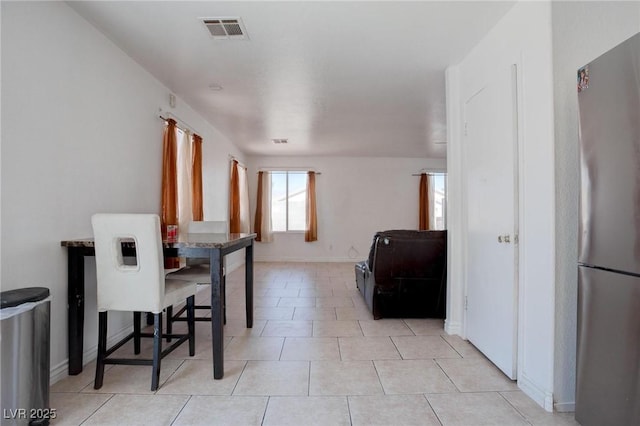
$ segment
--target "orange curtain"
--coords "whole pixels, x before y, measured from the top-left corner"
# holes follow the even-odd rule
[[[177,189],[177,153],[176,130],[176,121],[172,119],[168,119],[164,132],[163,139],[163,156],[162,177],[161,200],[161,229],[163,240],[167,239],[167,225],[177,225],[178,221],[177,212],[178,208]],[[179,267],[179,258],[165,258],[165,268],[175,268]]]
[[[429,178],[425,172],[420,175],[419,198],[419,230],[426,230],[430,229],[429,218],[429,194],[428,196]]]
[[[192,220],[197,221],[203,221],[203,203],[202,180],[202,139],[199,135],[195,134],[193,135],[192,154],[192,182],[191,180],[192,188]]]
[[[239,166],[238,161],[234,160],[233,159],[231,168],[230,191],[230,221],[229,219],[230,227],[230,233],[240,233],[241,231],[240,191],[239,174],[238,170]]]
[[[315,172],[310,171],[308,172],[307,189],[306,212],[306,220],[305,241],[308,242],[317,241],[317,217],[316,198],[315,179],[316,175]]]
[[[258,179],[257,196],[255,217],[254,224],[254,230],[257,234],[256,241],[262,241],[262,219],[263,189],[263,176],[264,174],[261,170],[258,174]]]
[[[163,141],[163,157],[161,207],[161,227],[163,239],[166,239],[166,225],[177,225],[177,153],[176,130],[176,121],[172,119],[168,119],[164,132]]]

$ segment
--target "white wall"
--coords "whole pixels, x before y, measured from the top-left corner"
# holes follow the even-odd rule
[[[518,64],[520,72],[519,99],[521,136],[520,145],[520,245],[518,384],[527,394],[548,410],[552,409],[554,324],[554,177],[552,64],[551,49],[551,17],[550,4],[546,2],[518,2],[505,16],[478,44],[460,64],[451,68],[447,73],[449,114],[449,141],[448,151],[449,187],[453,205],[450,210],[451,248],[451,259],[465,259],[464,235],[456,234],[455,230],[464,230],[464,216],[474,212],[463,212],[459,216],[455,210],[464,204],[464,190],[461,178],[463,174],[463,150],[461,133],[463,104],[498,65]],[[451,331],[457,331],[464,322],[463,298],[464,274],[452,274],[450,284],[450,305],[447,310],[453,314],[447,319]],[[464,260],[455,265],[464,269]]]
[[[318,242],[304,243],[304,233],[276,233],[272,243],[256,243],[255,254],[257,260],[284,261],[334,261],[357,262],[367,257],[375,231],[389,229],[418,229],[418,201],[419,177],[411,176],[424,168],[445,170],[445,160],[420,158],[313,157],[249,157],[247,163],[249,176],[252,223],[255,211],[257,172],[260,168],[293,168],[308,167],[322,173],[316,179],[318,218]]]
[[[582,2],[554,2],[552,6],[555,120],[556,226],[556,285],[555,370],[554,393],[557,408],[563,410],[574,410],[575,400],[576,339],[577,317],[577,273],[579,173],[578,116],[576,85],[576,75],[577,69],[631,36],[640,31],[640,2]]]
[[[2,201],[2,290],[31,286],[48,286],[53,296],[51,318],[51,363],[54,380],[65,373],[67,360],[67,251],[60,246],[60,240],[91,236],[90,216],[97,212],[159,212],[163,123],[158,117],[159,109],[168,110],[168,90],[63,2],[21,3],[2,2],[2,177],[1,181]],[[228,190],[228,155],[241,155],[233,145],[178,99],[178,106],[173,112],[192,126],[203,138],[205,220],[226,219]],[[85,363],[95,352],[97,321],[95,305],[95,264],[91,258],[86,263]],[[130,316],[114,318],[111,325],[113,332],[130,325]]]

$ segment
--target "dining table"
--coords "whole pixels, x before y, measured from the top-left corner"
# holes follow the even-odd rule
[[[165,258],[177,257],[188,258],[209,259],[211,282],[211,321],[214,380],[223,378],[224,369],[223,344],[224,340],[223,329],[224,325],[223,260],[226,255],[241,249],[245,248],[246,326],[251,329],[253,325],[253,246],[256,233],[198,233],[196,234],[183,234],[174,242],[163,241],[163,251]],[[83,371],[83,341],[85,306],[85,258],[95,256],[94,243],[93,238],[82,238],[61,241],[61,245],[67,249],[68,261],[68,346],[69,360],[68,371],[69,375],[77,375]],[[122,256],[135,256],[135,247],[133,242],[122,242]]]

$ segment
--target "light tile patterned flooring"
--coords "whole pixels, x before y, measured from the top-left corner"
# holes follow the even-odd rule
[[[67,378],[51,386],[51,407],[56,408],[58,417],[52,424],[57,425],[342,425],[576,425],[572,413],[547,413],[524,394],[470,344],[456,336],[445,335],[441,319],[386,319],[374,321],[355,285],[354,264],[326,263],[255,263],[254,328],[246,329],[244,315],[244,268],[237,270],[227,276],[227,324],[225,328],[225,377],[221,380],[212,380],[210,323],[197,322],[197,355],[189,358],[186,343],[162,361],[160,388],[157,392],[150,392],[150,366],[108,366],[101,390],[93,390],[94,363],[88,364],[80,375]],[[207,303],[209,287],[203,286],[197,297],[202,303]],[[149,340],[145,339],[142,351],[151,349]],[[130,346],[120,350],[131,353]]]

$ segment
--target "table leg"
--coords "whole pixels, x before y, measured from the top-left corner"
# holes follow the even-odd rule
[[[84,301],[85,297],[84,284],[84,248],[80,247],[68,247],[68,354],[69,361],[68,366],[68,371],[69,375],[77,375],[82,372],[83,366],[83,339],[84,317]]]
[[[252,328],[253,324],[253,240],[250,245],[246,247],[245,252],[245,287],[246,301],[246,316],[247,328]]]
[[[224,374],[223,345],[224,340],[223,331],[223,311],[222,282],[223,278],[222,273],[222,258],[220,249],[210,249],[210,256],[211,294],[211,316],[212,338],[213,363],[214,379],[222,379]]]

